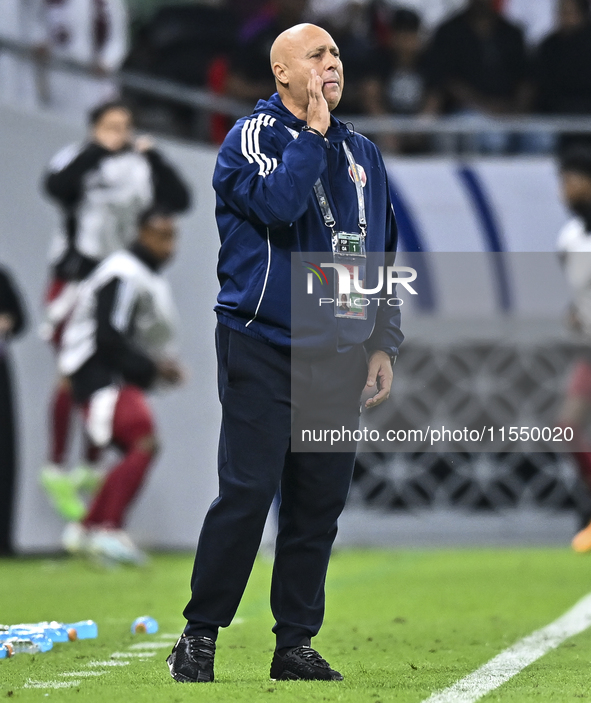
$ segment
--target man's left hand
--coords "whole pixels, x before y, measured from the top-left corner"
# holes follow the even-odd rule
[[[377,388],[378,392],[365,402],[365,408],[370,408],[378,406],[389,397],[393,377],[392,364],[389,355],[383,351],[376,351],[371,355],[368,365],[368,375],[365,388],[364,393],[370,392],[373,389]]]
[[[136,138],[134,144],[135,151],[139,153],[145,153],[155,148],[155,141],[151,135],[145,134],[146,135],[141,135]]]
[[[158,374],[165,383],[172,385],[178,385],[182,383],[186,380],[187,376],[186,372],[179,362],[174,359],[164,359],[157,363]]]

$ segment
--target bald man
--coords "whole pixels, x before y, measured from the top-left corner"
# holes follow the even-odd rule
[[[355,252],[395,252],[397,235],[384,164],[375,145],[330,115],[340,100],[345,80],[338,48],[330,35],[315,25],[300,24],[282,33],[273,44],[270,60],[278,91],[267,101],[260,100],[253,115],[236,122],[219,151],[213,182],[217,197],[216,215],[221,241],[218,275],[221,287],[216,308],[219,395],[223,409],[218,461],[219,492],[203,523],[191,581],[192,597],[184,611],[188,624],[167,660],[172,677],[179,682],[213,682],[215,646],[219,628],[228,626],[234,617],[254,563],[270,505],[280,487],[281,501],[271,591],[276,647],[269,674],[273,680],[342,680],[310,644],[324,620],[324,585],[331,549],[350,485],[355,457],[355,443],[344,451],[312,452],[291,451],[297,423],[305,423],[311,407],[321,423],[353,431],[359,428],[360,396],[365,387],[373,395],[365,405],[375,407],[389,396],[393,363],[402,339],[397,308],[381,305],[362,311],[336,305],[315,306],[303,339],[291,334],[291,257],[302,252],[321,252],[330,261]],[[292,366],[301,386],[291,387]]]

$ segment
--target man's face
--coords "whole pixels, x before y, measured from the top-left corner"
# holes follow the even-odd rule
[[[92,128],[92,134],[94,139],[101,144],[112,150],[116,151],[122,148],[131,142],[133,134],[133,128],[131,115],[129,111],[123,108],[114,108],[106,111]]]
[[[174,255],[176,247],[176,226],[173,217],[158,216],[154,216],[147,221],[140,229],[139,238],[140,243],[146,247],[158,261],[163,263],[167,261]]]
[[[569,208],[578,213],[582,210],[588,209],[591,204],[591,177],[585,174],[575,171],[563,171],[561,174],[561,181],[563,196]]]
[[[307,86],[313,68],[323,81],[322,91],[330,110],[335,109],[341,98],[344,82],[343,67],[341,62],[338,48],[330,35],[320,28],[311,25],[299,35],[297,41],[293,41],[289,47],[283,60],[284,72],[282,76],[282,82],[287,81],[289,93],[296,104],[306,107],[308,103]]]

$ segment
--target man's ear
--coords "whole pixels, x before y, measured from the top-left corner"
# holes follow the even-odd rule
[[[283,86],[287,86],[289,83],[287,75],[287,68],[284,63],[276,62],[272,65],[272,70],[276,80]]]

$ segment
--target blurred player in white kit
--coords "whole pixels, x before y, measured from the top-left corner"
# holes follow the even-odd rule
[[[148,136],[134,137],[132,112],[121,102],[113,102],[101,105],[91,112],[89,136],[86,142],[71,145],[60,151],[52,160],[45,178],[46,192],[60,208],[61,225],[54,234],[50,250],[51,269],[42,335],[59,354],[62,344],[62,334],[76,301],[80,284],[106,256],[131,244],[137,236],[137,217],[146,210],[156,206],[171,214],[181,213],[190,206],[190,192],[177,171],[162,155]],[[73,401],[69,379],[61,377],[57,384],[50,408],[50,446],[48,461],[41,474],[42,482],[56,511],[67,520],[80,520],[87,510],[77,491],[86,488],[92,492],[98,477],[92,466],[98,457],[90,445],[84,463],[72,472],[66,472],[69,439],[73,412]]]
[[[160,272],[174,254],[176,246],[176,220],[166,211],[154,209],[140,215],[136,228],[137,234],[130,246],[107,257],[81,285],[75,307],[65,328],[59,360],[60,371],[70,379],[74,399],[83,411],[86,430],[97,447],[112,446],[120,450],[122,456],[110,469],[102,486],[95,496],[83,521],[69,523],[64,531],[63,546],[68,552],[86,554],[101,561],[142,565],[147,558],[133,543],[123,528],[129,507],[143,485],[146,475],[156,456],[159,444],[154,420],[144,392],[160,385],[174,385],[181,382],[184,374],[177,358],[175,331],[178,327],[177,315],[169,285]]]

